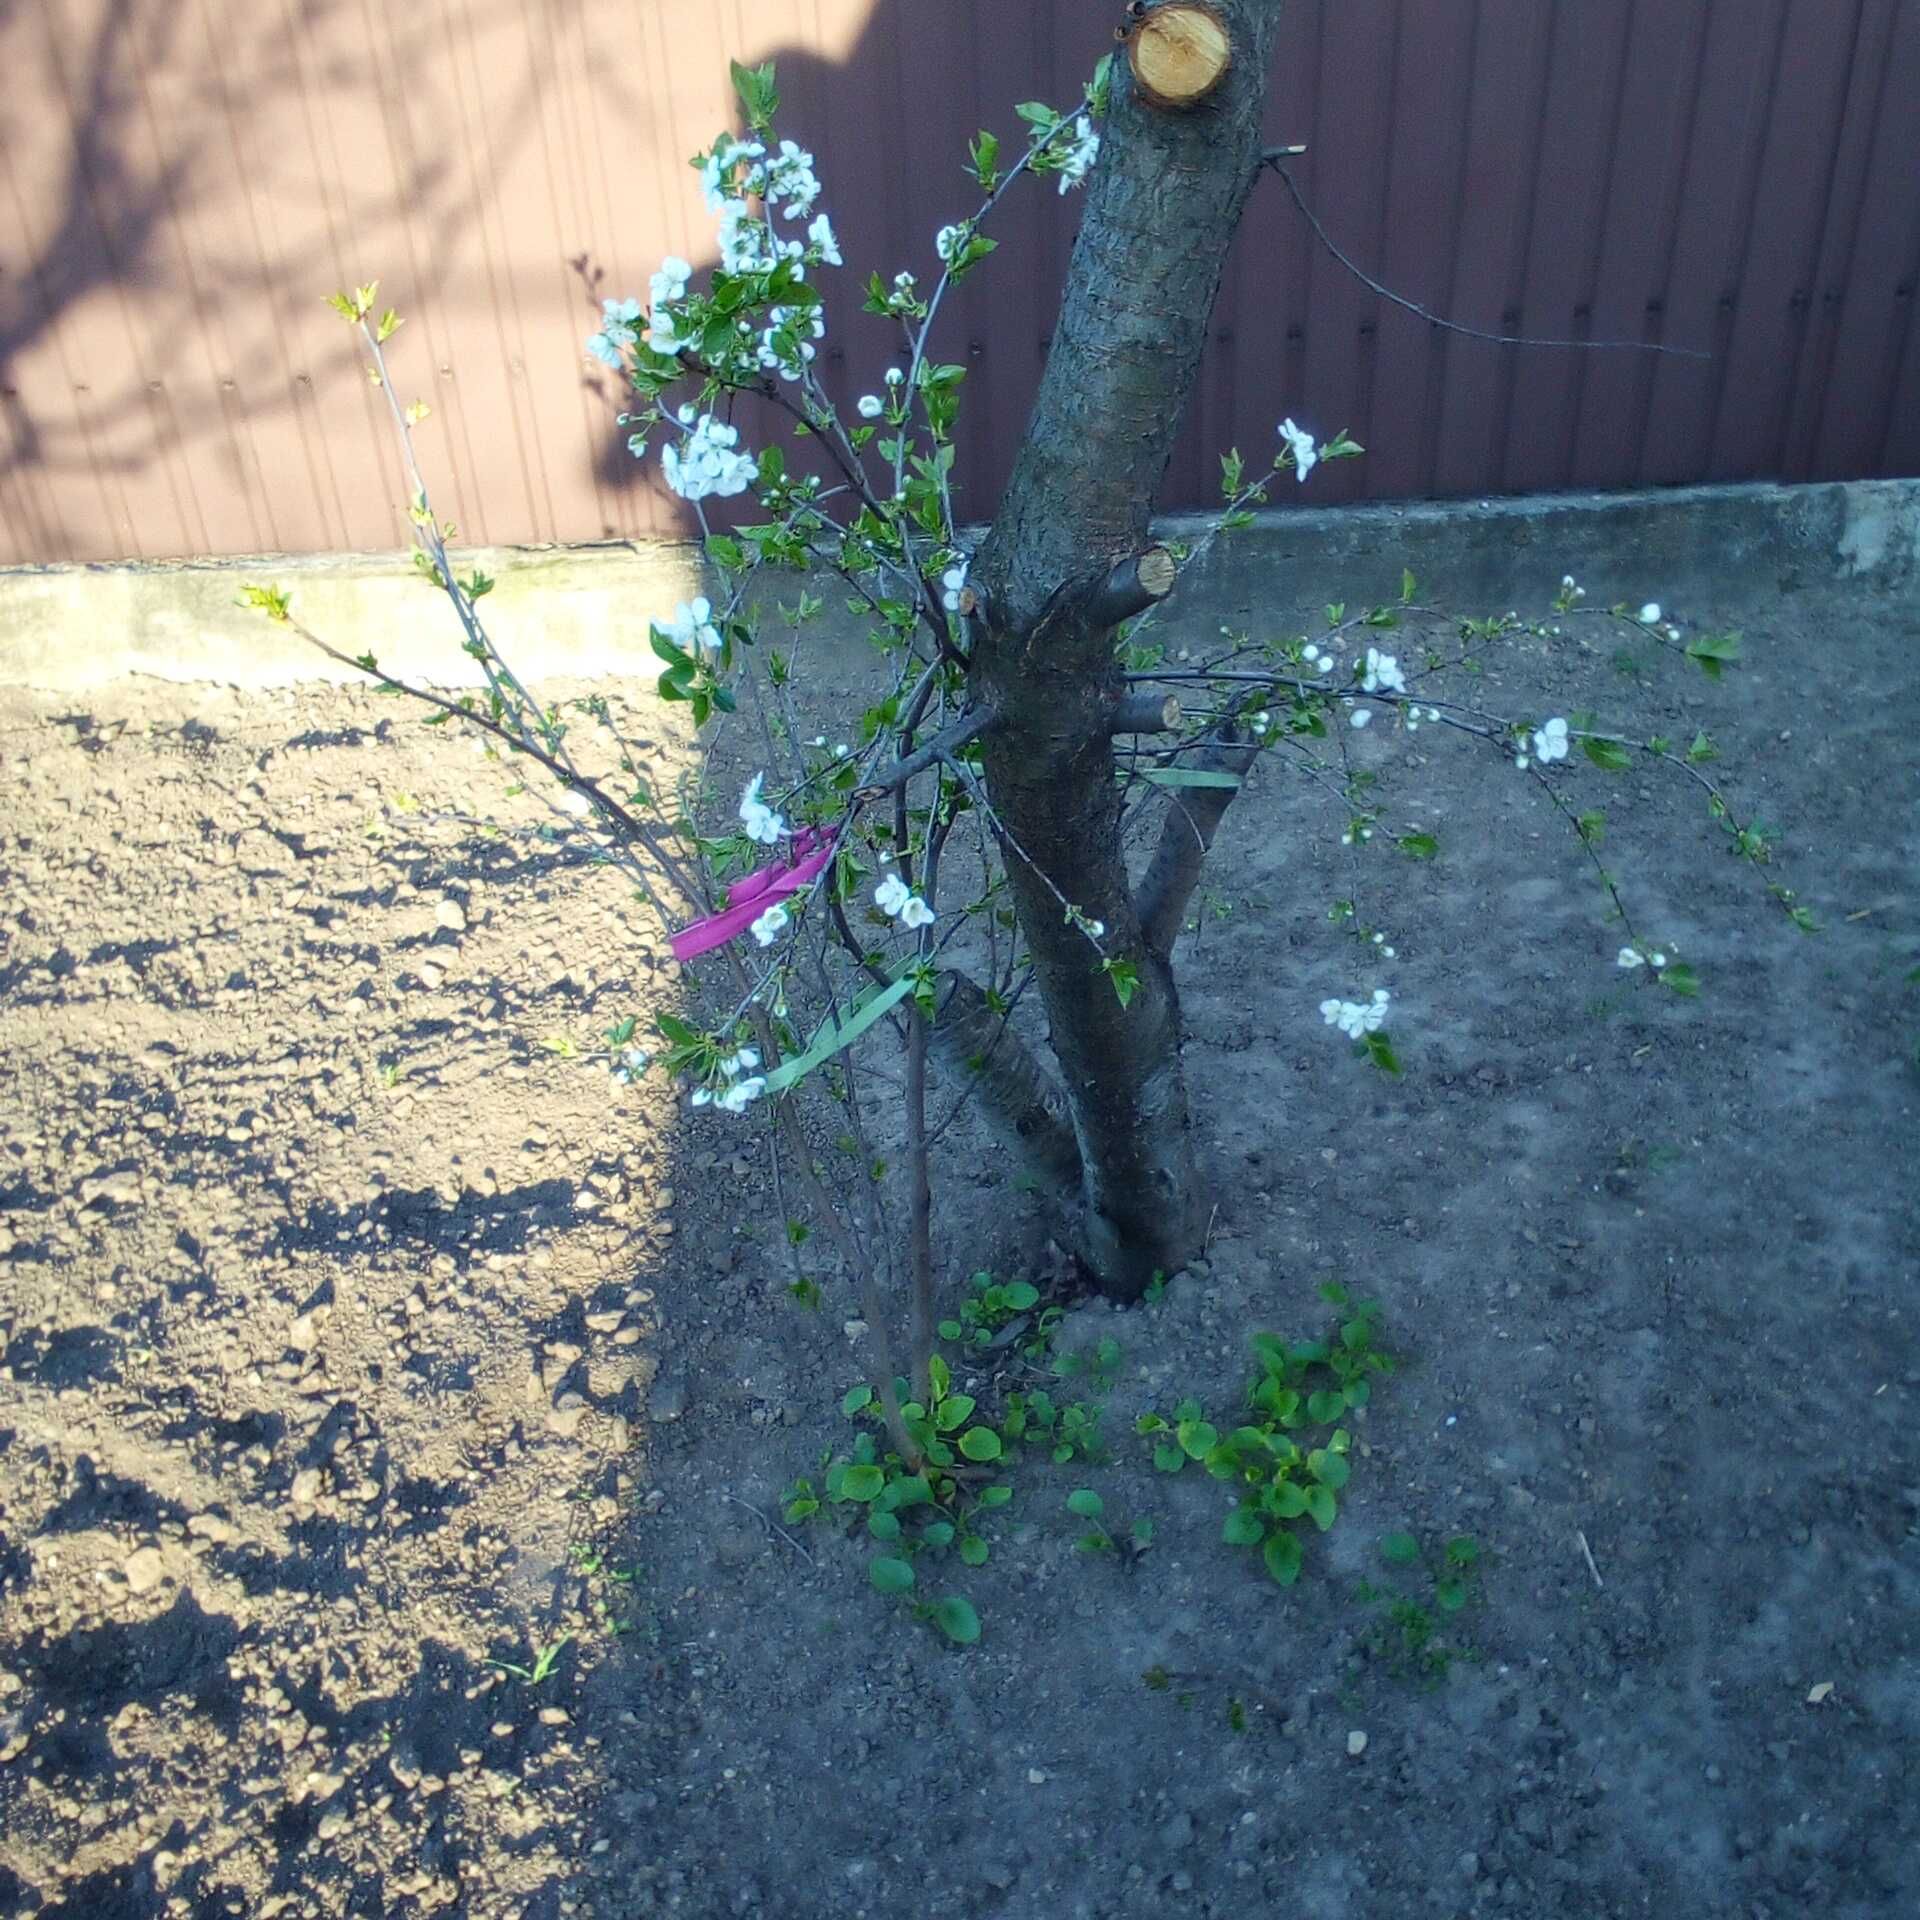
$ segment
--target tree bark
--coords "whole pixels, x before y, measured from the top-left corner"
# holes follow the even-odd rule
[[[1214,9],[1231,42],[1226,72],[1199,103],[1162,109],[1140,96],[1126,61],[1115,61],[1111,108],[1040,393],[1014,473],[970,576],[979,598],[973,698],[1000,716],[982,742],[989,795],[1006,836],[1010,884],[1048,1018],[1081,1156],[1087,1258],[1109,1293],[1136,1298],[1157,1272],[1174,1272],[1197,1253],[1204,1222],[1180,1052],[1180,1010],[1170,965],[1144,938],[1119,843],[1120,799],[1109,729],[1123,692],[1112,639],[1110,576],[1147,550],[1149,517],[1198,366],[1228,249],[1255,175],[1279,0],[1222,0]],[[1064,913],[1062,898],[1105,929],[1096,943]],[[1102,956],[1138,980],[1125,1006]]]

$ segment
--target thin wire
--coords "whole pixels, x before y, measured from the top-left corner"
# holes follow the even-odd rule
[[[1304,199],[1290,172],[1274,155],[1264,155],[1261,164],[1272,169],[1285,184],[1295,204],[1327,251],[1341,266],[1379,296],[1439,328],[1487,343],[1561,349],[1639,351],[1707,362],[1714,358],[1710,353],[1657,342],[1606,339],[1602,340],[1555,339],[1499,334],[1447,320],[1418,303],[1392,291],[1361,269],[1335,242]]]

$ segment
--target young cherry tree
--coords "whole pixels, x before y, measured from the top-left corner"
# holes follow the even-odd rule
[[[1265,161],[1259,132],[1280,0],[1171,0],[1131,8],[1123,45],[1068,110],[1025,104],[1017,149],[982,132],[970,154],[980,200],[934,236],[935,269],[871,273],[864,305],[899,325],[899,364],[844,419],[814,372],[842,256],[810,154],[780,132],[774,71],[734,69],[746,127],[695,158],[718,229],[719,263],[705,285],[670,258],[641,300],[610,301],[588,350],[631,384],[630,445],[699,516],[716,589],[653,624],[661,697],[687,707],[709,750],[728,732],[759,770],[718,802],[710,772],[664,789],[599,698],[566,712],[540,704],[495,649],[477,609],[490,581],[459,577],[412,452],[413,409],[394,396],[384,349],[401,321],[365,287],[334,302],[362,331],[406,450],[421,569],[451,597],[486,693],[447,697],[354,663],[544,773],[551,805],[630,879],[690,968],[700,1013],[659,1018],[655,1045],[628,1018],[607,1035],[614,1080],[664,1069],[727,1125],[772,1124],[775,1159],[864,1291],[887,1420],[905,1459],[919,1458],[936,1319],[931,1177],[938,1140],[968,1102],[1078,1211],[1084,1256],[1102,1288],[1128,1299],[1196,1254],[1203,1227],[1172,949],[1216,829],[1257,763],[1279,754],[1334,800],[1343,840],[1360,847],[1376,822],[1344,747],[1353,728],[1445,729],[1539,784],[1584,845],[1629,936],[1616,961],[1685,994],[1698,982],[1671,950],[1638,935],[1598,854],[1602,818],[1561,795],[1573,749],[1602,771],[1645,757],[1693,782],[1741,856],[1763,864],[1768,836],[1738,823],[1703,767],[1714,747],[1601,731],[1588,716],[1500,715],[1441,694],[1441,681],[1510,634],[1560,634],[1559,624],[1444,619],[1406,584],[1399,606],[1330,614],[1322,634],[1232,636],[1206,661],[1168,660],[1152,629],[1187,560],[1153,541],[1149,524],[1235,228]],[[1053,345],[1013,477],[977,550],[956,523],[950,486],[964,370],[935,357],[947,289],[990,264],[996,208],[1037,181],[1087,196]],[[825,569],[847,584],[888,664],[886,689],[837,739],[807,736],[791,634],[822,611],[805,580]],[[1221,534],[1243,525],[1277,479],[1362,451],[1342,434],[1325,443],[1288,419],[1268,465],[1225,455]],[[1374,1066],[1398,1072],[1384,987],[1318,1009]],[[1715,676],[1739,651],[1734,636],[1684,635],[1651,604],[1613,616]],[[904,1420],[887,1345],[888,1281],[905,1278],[912,1303],[913,1397]],[[747,394],[787,416],[799,450],[744,445],[732,403]],[[877,1094],[900,1102],[904,1173],[876,1182]],[[1009,1015],[1030,992],[1043,1011],[1053,1068],[1021,1040]],[[817,1153],[802,1103],[836,1101],[843,1153]],[[1404,663],[1378,643],[1416,621],[1447,635]],[[723,532],[707,520],[715,499],[759,509]],[[1587,615],[1570,577],[1552,606],[1554,623]],[[1347,930],[1373,959],[1393,952],[1346,908]],[[1143,828],[1158,839],[1137,878],[1126,854]],[[258,604],[289,619],[285,596],[257,588]]]

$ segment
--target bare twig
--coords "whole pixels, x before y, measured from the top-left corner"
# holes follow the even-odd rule
[[[891,792],[898,793],[915,777],[947,759],[960,748],[989,729],[999,717],[992,708],[979,708],[961,718],[915,751],[882,770],[856,797],[874,800]]]
[[[722,1492],[722,1499],[747,1511],[757,1519],[772,1533],[784,1541],[810,1565],[814,1564],[812,1556],[800,1542],[785,1528],[771,1519],[765,1512],[746,1501],[730,1493]]]
[[[1604,1590],[1604,1584],[1585,1534],[1580,1530],[1576,1530],[1576,1539],[1597,1589]]]

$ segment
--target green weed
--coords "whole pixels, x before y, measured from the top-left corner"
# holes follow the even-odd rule
[[[1268,1576],[1283,1588],[1296,1583],[1305,1559],[1299,1522],[1306,1520],[1322,1533],[1332,1527],[1349,1474],[1350,1434],[1337,1423],[1347,1410],[1369,1404],[1372,1377],[1392,1371],[1393,1360],[1378,1344],[1379,1304],[1372,1300],[1353,1305],[1345,1288],[1330,1282],[1319,1289],[1323,1300],[1350,1313],[1329,1339],[1288,1344],[1265,1332],[1250,1338],[1260,1370],[1247,1385],[1245,1422],[1223,1434],[1194,1399],[1180,1402],[1171,1421],[1151,1411],[1139,1417],[1135,1430],[1153,1442],[1153,1462],[1158,1470],[1176,1474],[1195,1461],[1215,1478],[1236,1482],[1242,1491],[1222,1530],[1226,1544],[1258,1551]]]

